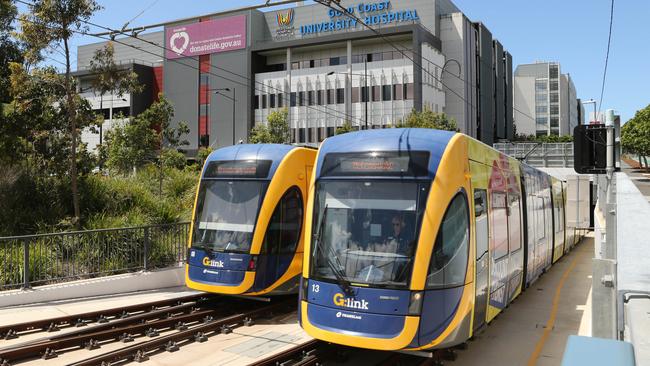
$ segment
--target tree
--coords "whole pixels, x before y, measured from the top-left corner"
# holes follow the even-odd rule
[[[414,110],[408,115],[406,117],[403,122],[397,124],[396,127],[419,128],[427,128],[451,131],[458,131],[456,123],[453,119],[449,119],[444,113],[437,113],[432,111],[428,108],[425,108],[422,112]]]
[[[648,168],[647,156],[650,155],[650,104],[644,108],[637,111],[632,119],[631,119],[622,126],[621,135],[621,140],[622,148],[627,152],[638,155],[640,165],[641,164],[645,163],[645,167]]]
[[[0,0],[0,118],[2,118],[2,104],[10,102],[9,87],[9,78],[10,74],[9,63],[14,62],[22,62],[22,54],[18,45],[10,36],[13,30],[13,21],[17,14],[17,10],[11,0]]]
[[[66,110],[65,119],[68,125],[71,144],[69,160],[72,196],[74,214],[73,223],[78,226],[80,217],[79,196],[77,182],[77,140],[78,132],[74,85],[71,74],[71,62],[69,42],[75,32],[84,32],[88,30],[86,23],[100,7],[94,0],[35,0],[30,7],[30,13],[20,15],[19,19],[22,31],[18,36],[26,45],[25,57],[30,62],[37,62],[43,59],[43,51],[56,48],[62,46],[65,57],[65,72],[64,85],[66,97],[65,110]]]
[[[291,142],[291,131],[288,122],[288,111],[285,107],[284,109],[274,111],[269,114],[267,118],[267,124],[258,124],[252,129],[249,137],[250,143],[272,143],[287,144]]]
[[[114,126],[112,130],[107,133],[106,139],[106,143],[99,147],[101,152],[107,157],[106,166],[114,172],[126,175],[135,169],[153,160],[154,152],[158,142],[156,131],[151,128],[150,121],[142,119],[138,116],[121,125]]]
[[[351,132],[357,131],[357,128],[354,127],[349,120],[346,120],[342,125],[336,128],[336,130],[335,134],[338,135],[346,133]]]
[[[97,121],[100,127],[100,145],[102,142],[102,132],[101,127],[104,121],[103,112],[103,96],[108,93],[121,97],[126,93],[139,93],[143,90],[143,86],[138,82],[138,77],[136,73],[122,68],[115,63],[114,56],[114,48],[112,42],[108,42],[103,48],[96,50],[93,57],[90,61],[90,70],[94,77],[92,84],[92,88],[95,95],[99,94],[100,98],[100,116]]]

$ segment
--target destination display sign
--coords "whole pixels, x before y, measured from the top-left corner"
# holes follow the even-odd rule
[[[335,153],[329,154],[324,158],[323,167],[321,171],[321,176],[428,176],[428,169],[429,153],[422,151],[398,152],[390,152],[345,153]]]
[[[271,160],[229,160],[227,161],[214,161],[209,163],[204,174],[204,178],[234,178],[238,177],[243,178],[267,178],[271,164]]]

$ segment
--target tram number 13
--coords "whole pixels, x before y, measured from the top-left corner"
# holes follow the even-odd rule
[[[312,284],[312,292],[317,293],[318,293],[320,289],[318,284]]]

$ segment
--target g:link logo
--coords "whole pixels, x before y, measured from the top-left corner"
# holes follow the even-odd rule
[[[223,261],[219,260],[220,261],[214,260],[212,260],[208,257],[204,257],[202,261],[203,265],[206,266],[221,268],[225,267],[224,266]]]
[[[333,297],[333,303],[338,306],[362,310],[368,310],[369,303],[365,300],[355,300],[350,298],[346,298],[342,293],[336,293]]]

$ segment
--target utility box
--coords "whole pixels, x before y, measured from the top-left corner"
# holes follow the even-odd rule
[[[577,173],[582,174],[606,174],[606,168],[607,129],[604,124],[592,124],[588,125],[579,125],[574,128],[574,168]]]

